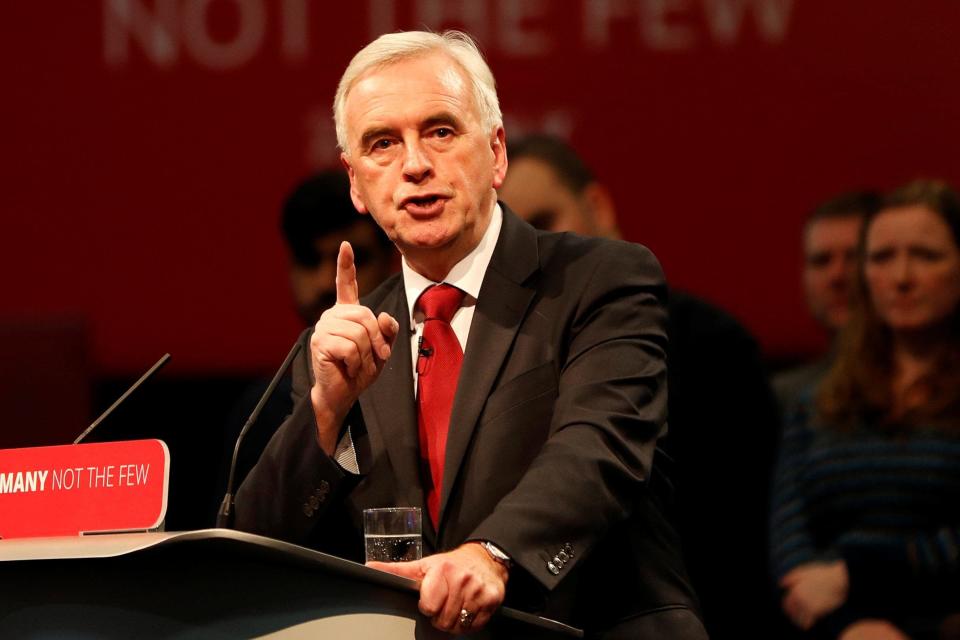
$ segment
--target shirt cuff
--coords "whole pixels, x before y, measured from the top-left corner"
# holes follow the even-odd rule
[[[355,475],[360,475],[359,467],[353,443],[349,425],[340,439],[333,456],[336,463],[346,472]]]

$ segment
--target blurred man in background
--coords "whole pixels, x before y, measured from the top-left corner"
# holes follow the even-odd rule
[[[804,268],[802,280],[806,301],[811,314],[817,322],[830,336],[831,343],[848,321],[850,312],[850,291],[856,263],[858,242],[863,219],[878,206],[879,196],[872,192],[852,192],[837,197],[822,204],[811,213],[804,227],[803,238]],[[780,373],[773,380],[773,386],[782,410],[787,411],[800,394],[816,386],[828,370],[833,359],[833,346],[829,352],[819,359]]]
[[[392,243],[370,217],[358,214],[351,201],[349,180],[345,172],[338,169],[318,173],[299,183],[287,198],[283,206],[281,226],[290,257],[290,284],[297,310],[307,327],[314,325],[323,311],[336,303],[336,291],[334,281],[338,251],[341,242],[345,240],[353,245],[358,284],[362,295],[372,290],[397,270],[399,257]]]
[[[778,417],[755,340],[732,316],[693,296],[672,289],[668,304],[668,434],[661,444],[657,462],[675,482],[674,519],[678,527],[690,576],[701,600],[706,628],[714,640],[741,637],[747,606],[752,626],[760,637],[768,637],[778,615],[766,575],[766,537],[767,488],[772,467]],[[535,135],[509,143],[510,167],[499,195],[516,213],[538,228],[612,238],[621,237],[612,196],[566,143],[551,136]]]

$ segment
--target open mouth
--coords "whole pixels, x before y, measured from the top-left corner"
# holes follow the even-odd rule
[[[413,215],[434,215],[442,211],[444,203],[446,199],[438,195],[432,194],[421,196],[414,196],[406,198],[402,204],[402,208],[406,210]]]

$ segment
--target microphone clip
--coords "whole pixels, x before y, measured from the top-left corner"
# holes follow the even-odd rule
[[[429,367],[430,359],[434,352],[433,347],[423,347],[423,337],[422,335],[418,337],[417,348],[416,372],[419,377],[427,374]]]
[[[431,347],[423,347],[423,336],[421,335],[418,339],[417,351],[419,357],[423,357],[427,358],[432,356],[435,350]]]

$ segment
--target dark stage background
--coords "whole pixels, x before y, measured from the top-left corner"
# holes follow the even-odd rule
[[[277,228],[278,207],[285,193],[302,175],[337,162],[330,104],[338,77],[354,51],[381,32],[418,27],[466,29],[477,36],[497,77],[509,136],[541,128],[568,137],[614,192],[629,239],[646,243],[660,256],[672,283],[714,301],[740,318],[759,338],[769,359],[784,362],[821,348],[822,338],[806,315],[799,289],[799,234],[804,213],[824,198],[855,187],[890,188],[917,176],[936,176],[960,184],[960,84],[955,32],[960,20],[960,4],[951,0],[672,0],[540,1],[370,0],[338,4],[307,0],[70,0],[54,3],[12,0],[0,7],[1,154],[0,369],[5,414],[0,446],[64,441],[166,350],[175,357],[167,372],[108,428],[172,440],[175,478],[197,473],[170,498],[172,527],[195,526],[210,513],[206,507],[223,445],[226,416],[251,379],[277,366],[300,329],[286,289],[285,257]]]

